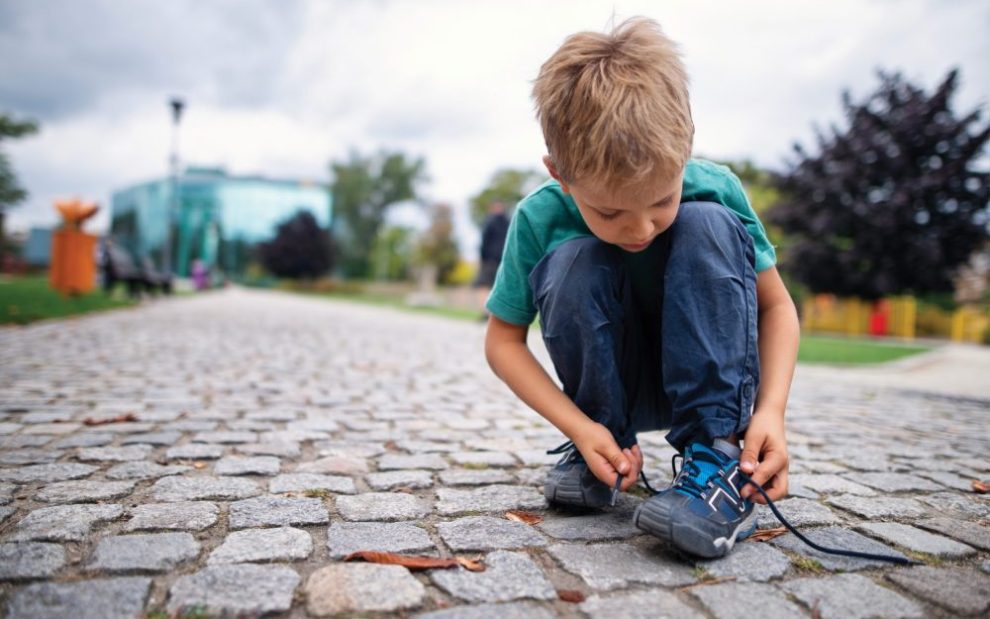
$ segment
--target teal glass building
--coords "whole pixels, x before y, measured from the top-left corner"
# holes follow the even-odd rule
[[[193,260],[200,259],[211,269],[232,277],[243,275],[250,262],[252,250],[257,244],[274,238],[277,226],[300,210],[310,211],[322,228],[329,228],[332,216],[330,192],[326,185],[294,180],[274,179],[258,176],[232,176],[221,168],[189,167],[178,179],[178,207],[169,217],[172,182],[168,177],[143,183],[114,192],[111,201],[111,239],[139,258],[147,255],[161,269],[169,223],[172,227],[172,272],[181,277],[189,276]]]

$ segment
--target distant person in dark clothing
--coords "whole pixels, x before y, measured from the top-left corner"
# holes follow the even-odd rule
[[[509,224],[509,220],[504,202],[494,201],[488,206],[488,215],[483,223],[480,253],[480,267],[474,285],[478,291],[479,305],[483,308],[494,282],[501,261]],[[483,311],[483,318],[487,320],[487,311]]]

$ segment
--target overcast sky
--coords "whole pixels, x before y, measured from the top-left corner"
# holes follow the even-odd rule
[[[539,66],[570,32],[603,29],[634,14],[654,17],[681,46],[692,82],[692,102],[697,130],[694,154],[727,159],[750,158],[765,166],[780,168],[794,141],[811,144],[814,124],[825,126],[840,119],[840,93],[844,88],[860,99],[877,85],[875,69],[900,70],[914,82],[931,89],[954,65],[963,69],[957,111],[990,103],[990,4],[985,0],[643,1],[263,0],[0,0],[0,110],[40,121],[40,135],[5,145],[21,180],[32,196],[8,215],[12,230],[55,223],[54,198],[77,196],[106,205],[92,229],[105,229],[112,190],[166,174],[171,130],[167,98],[179,94],[189,105],[181,126],[181,157],[186,164],[223,165],[231,172],[328,181],[328,162],[351,150],[396,149],[426,158],[431,179],[422,192],[427,199],[451,202],[462,214],[458,221],[462,249],[472,258],[477,238],[464,214],[468,197],[481,189],[494,170],[504,166],[542,168],[543,143],[528,94]]]

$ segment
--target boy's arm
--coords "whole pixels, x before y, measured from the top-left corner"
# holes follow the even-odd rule
[[[784,415],[797,355],[800,333],[796,309],[775,267],[770,267],[757,275],[758,338],[761,378],[752,419],[745,435],[743,452],[740,461],[740,468],[766,490],[771,499],[776,500],[786,495],[788,458],[784,428]],[[748,484],[741,493],[762,504],[766,501]]]
[[[489,320],[485,345],[486,357],[493,371],[520,399],[546,419],[572,440],[597,478],[608,485],[615,484],[617,472],[625,477],[620,488],[626,489],[636,481],[642,461],[638,446],[623,451],[618,446],[608,429],[588,417],[560,390],[533,355],[526,343],[528,326],[509,323],[492,315]]]

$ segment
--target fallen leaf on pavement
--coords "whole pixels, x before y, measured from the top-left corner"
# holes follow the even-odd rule
[[[510,520],[526,524],[533,525],[541,523],[544,519],[543,517],[535,513],[518,510],[514,510],[506,512],[505,517]]]
[[[586,597],[580,590],[557,590],[558,598],[565,602],[578,603],[585,601]]]
[[[206,464],[205,462],[198,461],[193,463],[194,468],[197,469],[201,469],[205,468]]]
[[[346,556],[343,561],[350,561],[360,559],[371,563],[382,564],[400,565],[411,570],[440,569],[461,566],[471,571],[479,572],[486,570],[479,557],[473,559],[464,557],[445,558],[405,555],[395,553],[372,551],[357,551]]]
[[[777,527],[779,528],[757,530],[747,538],[747,541],[767,541],[785,534],[789,531],[784,527]]]
[[[985,494],[990,493],[990,483],[978,480],[972,480],[971,484],[973,491],[979,494]]]
[[[84,425],[90,426],[126,422],[135,422],[139,420],[135,413],[128,413],[126,414],[120,415],[113,417],[100,419],[96,419],[88,417],[83,420]]]

